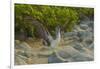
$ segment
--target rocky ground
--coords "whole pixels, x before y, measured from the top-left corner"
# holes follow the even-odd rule
[[[55,53],[54,53],[48,48],[44,46],[43,47],[42,40],[38,39],[36,39],[38,40],[30,38],[27,40],[23,42],[19,41],[20,40],[15,40],[15,65],[19,65],[32,64],[39,64],[54,63],[69,62],[73,62],[86,61],[90,61],[94,60],[94,34],[93,25],[93,21],[87,20],[85,21],[81,21],[81,23],[80,24],[75,26],[73,31],[72,32],[68,32],[64,34],[60,44],[58,48],[56,49],[56,53],[61,57],[64,59],[66,59],[66,61],[63,61],[59,59]]]

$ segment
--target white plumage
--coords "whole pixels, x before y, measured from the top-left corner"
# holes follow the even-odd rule
[[[56,39],[52,39],[54,38],[52,36],[48,36],[48,37],[50,41],[50,47],[53,48],[57,47],[59,45],[61,38],[60,28],[56,28]]]

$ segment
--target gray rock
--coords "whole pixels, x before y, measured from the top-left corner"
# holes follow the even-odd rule
[[[84,24],[89,25],[87,24],[91,23],[91,21],[87,19],[88,20],[84,20],[80,22],[80,24]]]
[[[26,57],[19,55],[20,56],[16,55],[15,58],[15,65],[26,65],[27,63],[25,61]]]
[[[75,42],[72,46],[72,47],[81,52],[83,52],[83,45],[81,43],[77,42]]]
[[[26,51],[29,50],[31,50],[31,47],[25,42],[23,42],[18,45],[20,46],[15,46],[15,48],[20,49],[22,49]]]
[[[81,39],[92,39],[93,37],[93,33],[91,32],[78,32],[78,37]]]
[[[80,29],[82,28],[78,25],[77,24],[74,28],[73,32],[85,31],[86,30]]]
[[[87,30],[88,29],[88,25],[82,24],[80,24],[80,28],[84,30]]]
[[[88,24],[89,27],[93,28],[94,26],[94,21],[90,21]]]
[[[33,55],[33,50],[32,49],[27,43],[23,42],[21,43],[20,44],[15,46],[15,48],[18,47],[16,48],[20,50],[15,54],[17,54],[22,55],[27,57],[31,57],[35,55]]]
[[[65,37],[77,36],[77,32],[68,32],[64,34],[64,38]]]
[[[48,57],[48,63],[61,63],[62,61],[57,58],[55,54],[54,54]]]
[[[91,43],[88,47],[89,49],[94,50],[94,43]]]
[[[59,55],[60,56],[65,59],[67,59],[65,60],[69,62],[73,62],[76,61],[74,62],[81,61],[89,61],[93,60],[93,56],[87,53],[83,52],[83,53],[74,48],[70,46],[65,47],[64,49],[60,50],[57,52]],[[50,56],[48,61],[52,63],[65,62],[60,60],[61,59],[58,59],[56,55],[51,55],[53,56]]]

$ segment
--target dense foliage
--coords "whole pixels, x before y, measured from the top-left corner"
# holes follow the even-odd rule
[[[26,21],[24,18],[27,16],[30,16],[35,19],[39,21],[39,22],[43,24],[44,28],[45,27],[53,33],[55,29],[55,27],[59,25],[63,31],[68,31],[66,32],[72,31],[73,27],[80,22],[80,19],[81,15],[85,15],[85,16],[89,17],[94,14],[94,12],[93,8],[81,8],[65,7],[61,6],[57,7],[59,6],[54,6],[40,5],[36,5],[20,4],[15,4],[15,34],[17,34],[21,32],[22,31],[26,32],[29,36],[34,36],[35,30],[34,26],[31,24],[31,20],[29,21],[30,20]]]

